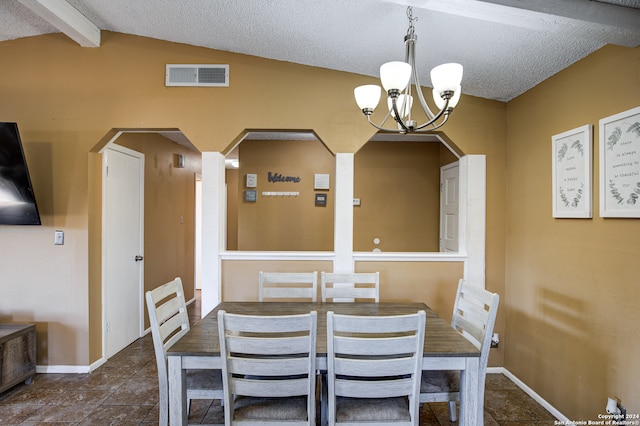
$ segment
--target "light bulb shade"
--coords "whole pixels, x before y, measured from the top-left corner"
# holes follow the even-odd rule
[[[380,68],[380,78],[385,91],[394,90],[403,91],[408,85],[411,74],[412,67],[408,63],[399,61],[394,61],[383,64]]]
[[[404,94],[398,96],[396,102],[396,106],[400,115],[403,119],[408,116],[412,106],[413,98],[412,96],[408,96]],[[388,107],[391,113],[392,117],[396,117],[395,113],[393,110],[392,97],[387,98]]]
[[[440,92],[435,89],[434,88],[432,93],[434,101],[438,109],[442,109],[445,104],[445,100],[441,96]],[[449,101],[448,108],[455,108],[460,99],[461,93],[461,86],[458,86],[455,90],[453,97]]]
[[[354,88],[354,94],[356,102],[361,110],[368,109],[374,110],[377,106],[379,102],[381,94],[381,90],[380,86],[376,85],[365,85]]]
[[[434,89],[440,94],[448,90],[453,91],[461,85],[463,73],[463,68],[461,64],[455,63],[446,63],[438,66],[432,69],[430,74],[431,76],[431,81]]]

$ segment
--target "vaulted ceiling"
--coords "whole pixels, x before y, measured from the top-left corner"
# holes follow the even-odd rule
[[[417,54],[422,85],[430,86],[429,70],[440,63],[458,62],[464,65],[462,93],[507,102],[608,43],[637,48],[640,43],[640,0],[542,0],[532,1],[510,0],[172,0],[1,0],[0,5],[0,41],[63,31],[79,44],[78,48],[99,48],[101,30],[132,34],[319,67],[373,76],[377,76],[381,63],[404,59],[404,36],[408,27],[406,8],[412,5],[418,39]]]

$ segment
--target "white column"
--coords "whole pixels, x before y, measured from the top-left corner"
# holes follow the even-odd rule
[[[482,155],[467,155],[460,158],[460,215],[459,220],[460,249],[465,251],[468,257],[465,263],[464,278],[470,282],[485,288],[486,215],[486,157]]]
[[[335,206],[334,227],[334,247],[335,253],[334,268],[334,272],[346,273],[354,271],[353,252],[353,209],[354,187],[354,153],[336,153],[336,160]]]
[[[201,312],[202,318],[212,310],[221,300],[221,266],[220,253],[224,248],[224,238],[226,203],[225,178],[225,156],[218,152],[202,152],[202,214],[201,271],[202,289]]]

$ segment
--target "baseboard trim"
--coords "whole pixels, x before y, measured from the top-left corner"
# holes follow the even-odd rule
[[[544,408],[557,419],[561,421],[563,425],[570,426],[575,426],[575,424],[538,394],[508,370],[503,367],[487,367],[487,373],[498,374],[503,374]]]
[[[36,366],[36,373],[43,374],[65,374],[69,373],[74,374],[84,374],[92,372],[91,366],[81,366],[59,365],[43,365],[41,366]]]

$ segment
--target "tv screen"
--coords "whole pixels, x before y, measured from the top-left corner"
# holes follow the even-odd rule
[[[40,218],[23,150],[21,141],[16,123],[0,122],[0,225],[41,225]]]

